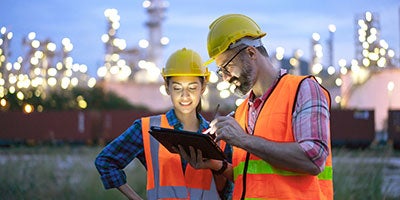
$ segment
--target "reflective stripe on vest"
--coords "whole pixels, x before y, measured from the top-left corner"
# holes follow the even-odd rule
[[[172,128],[168,124],[167,119],[165,115],[161,115],[157,116],[153,116],[148,118],[142,118],[142,128],[143,140],[145,152],[147,168],[147,199],[194,199],[198,200],[207,199],[219,199],[219,197],[213,176],[210,170],[196,170],[189,165],[188,164],[184,175],[182,169],[180,157],[179,155],[170,153],[153,137],[147,132],[151,126],[159,126],[168,128]]]
[[[275,168],[266,162],[262,160],[250,160],[249,163],[252,167],[247,170],[248,175],[249,174],[275,174],[285,176],[299,176],[304,175],[299,173],[284,170]],[[316,177],[321,180],[332,180],[332,167],[330,166],[326,166],[324,170]],[[236,180],[239,175],[243,175],[244,167],[244,163],[246,162],[240,162],[238,166],[234,167],[234,180]]]

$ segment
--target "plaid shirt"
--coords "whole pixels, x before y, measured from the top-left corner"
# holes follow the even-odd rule
[[[322,171],[324,167],[326,159],[329,153],[328,145],[329,131],[329,106],[326,98],[321,88],[317,82],[312,79],[308,78],[301,83],[297,99],[292,121],[293,127],[293,131],[296,142],[298,142],[305,153],[314,163]],[[262,106],[271,92],[272,89],[277,82],[275,82],[267,91],[265,94],[258,98],[254,98],[254,94],[250,92],[249,103],[248,130],[252,131]],[[281,74],[286,73],[282,69]]]
[[[142,133],[142,123],[140,119],[134,121],[133,125],[129,127],[126,131],[110,143],[100,152],[95,161],[96,167],[101,176],[102,183],[106,189],[115,188],[120,186],[126,183],[126,175],[123,169],[136,157],[147,169],[145,158]],[[173,109],[166,113],[166,115],[169,125],[179,130],[183,130],[183,125],[177,118]],[[201,115],[197,115],[200,120],[200,126],[198,132],[200,133],[209,127],[209,122],[204,119]],[[231,164],[232,152],[231,146],[227,145],[224,151],[229,161]],[[232,185],[228,183],[224,191],[228,191],[226,195],[228,195],[232,190]],[[186,161],[182,159],[183,170],[185,170],[187,165]]]

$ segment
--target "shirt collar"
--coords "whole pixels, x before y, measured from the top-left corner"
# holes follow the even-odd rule
[[[287,70],[285,69],[280,69],[279,77],[274,81],[274,82],[261,97],[258,98],[259,99],[262,101],[265,101],[271,91],[271,90],[277,83],[280,77],[287,73]],[[256,99],[253,90],[252,89],[249,95],[249,102],[250,104],[254,103]]]
[[[174,127],[174,129],[183,130],[183,125],[178,119],[176,116],[174,109],[170,109],[166,114],[167,119],[170,126]],[[198,132],[201,132],[205,130],[209,127],[209,123],[203,116],[198,113],[197,116],[198,119],[200,119],[200,126]]]

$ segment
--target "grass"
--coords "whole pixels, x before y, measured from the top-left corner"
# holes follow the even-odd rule
[[[0,199],[6,199],[10,200],[17,199],[61,199],[94,199],[98,200],[107,199],[126,199],[116,190],[105,190],[103,187],[96,169],[93,163],[98,152],[102,149],[98,147],[30,147],[31,148],[21,147],[23,148],[0,149],[0,176],[2,180],[0,183]],[[126,173],[128,177],[128,183],[143,197],[145,197],[145,183],[146,177],[145,170],[136,160],[126,167]]]
[[[38,199],[96,199],[100,200],[105,199],[125,199],[118,190],[104,190],[96,169],[93,163],[96,156],[100,151],[102,147],[66,146],[59,147],[16,147],[0,149],[0,199],[29,199],[33,200]],[[392,199],[382,190],[383,178],[383,172],[386,165],[386,159],[391,156],[398,156],[399,152],[394,152],[387,149],[350,150],[335,148],[333,152],[334,182],[335,199]],[[125,169],[128,179],[128,183],[143,197],[145,197],[146,172],[140,163],[135,160]]]

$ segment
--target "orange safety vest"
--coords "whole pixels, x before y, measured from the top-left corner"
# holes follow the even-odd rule
[[[233,148],[234,185],[233,199],[241,199],[243,190],[243,182],[244,176],[246,181],[245,186],[245,199],[333,199],[332,166],[331,151],[326,161],[324,170],[318,176],[297,173],[280,169],[275,167],[256,156],[234,146]],[[295,76],[287,74],[282,76],[263,106],[255,124],[254,135],[276,142],[295,142],[292,127],[292,114],[294,110],[299,86],[302,81],[311,76]],[[248,97],[237,109],[235,116],[236,119],[245,131],[247,126],[248,106]],[[328,101],[329,108],[330,106],[330,96],[328,91],[321,86]],[[330,151],[330,138],[328,142]],[[248,161],[245,160],[248,155]]]
[[[215,185],[215,181],[211,170],[207,169],[195,169],[188,164],[184,173],[183,172],[180,155],[171,153],[153,137],[148,132],[151,126],[159,126],[167,128],[174,128],[168,125],[168,121],[165,115],[159,115],[143,118],[142,119],[142,129],[144,148],[147,167],[147,198],[152,200],[155,199],[198,199],[198,200],[202,199],[206,200],[211,199],[220,199]]]

